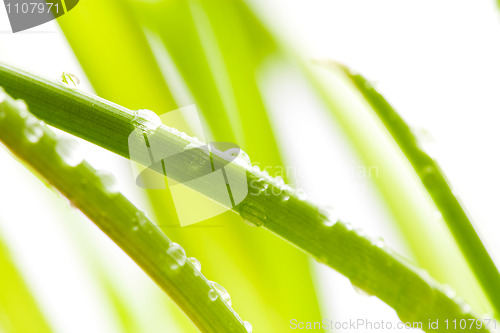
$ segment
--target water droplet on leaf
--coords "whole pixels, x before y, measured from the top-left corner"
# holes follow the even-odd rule
[[[211,301],[216,301],[218,297],[218,292],[212,287],[208,292],[208,296]]]
[[[110,173],[106,171],[98,171],[96,174],[99,178],[107,193],[110,194],[116,194],[119,192],[119,188],[118,183],[115,177]]]
[[[191,257],[187,259],[189,260],[189,261],[194,267],[196,272],[199,273],[201,272],[201,265],[200,261],[197,258]]]
[[[81,153],[80,145],[74,139],[64,138],[58,141],[56,145],[55,149],[57,153],[63,162],[67,165],[71,167],[75,167],[83,162],[83,156]]]
[[[180,245],[176,243],[172,243],[168,249],[167,251],[169,266],[172,270],[176,270],[183,266],[187,260],[185,250]]]
[[[269,185],[266,180],[265,178],[260,178],[257,183],[258,186],[260,190],[258,191],[263,192],[267,190]]]
[[[74,89],[78,87],[80,83],[80,80],[77,75],[71,73],[63,72],[59,80],[62,84],[69,88],[70,88]]]
[[[43,129],[43,123],[41,122],[37,119],[33,117],[30,117],[26,122],[24,130],[24,134],[27,140],[32,143],[34,144],[40,141],[40,140],[44,134]]]
[[[252,324],[250,322],[246,321],[245,320],[243,324],[248,333],[252,333],[253,329]]]
[[[19,110],[19,116],[24,119],[27,118],[28,114],[28,108],[26,102],[23,100],[19,99],[14,102]]]
[[[146,109],[140,109],[135,112],[133,123],[144,131],[151,133],[155,132],[160,126],[161,126],[162,122],[158,115],[154,112],[150,110]]]
[[[134,230],[137,230],[147,224],[148,220],[146,216],[143,211],[138,211],[135,215],[133,223],[135,224],[134,228],[138,228]]]
[[[230,307],[231,305],[231,299],[229,294],[225,288],[221,285],[215,282],[211,281],[210,282],[213,287],[217,292],[223,301],[227,303]]]

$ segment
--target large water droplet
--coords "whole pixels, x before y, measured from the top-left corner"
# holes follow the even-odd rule
[[[135,125],[139,127],[144,131],[150,132],[150,133],[154,132],[161,126],[162,122],[158,115],[154,112],[150,110],[146,109],[142,109],[135,111],[134,119],[133,121]]]
[[[223,301],[227,303],[230,307],[232,305],[230,296],[226,289],[218,283],[211,281],[210,282],[213,287],[217,292]]]
[[[268,189],[269,185],[266,180],[265,178],[259,178],[258,180],[254,182],[257,188],[255,189],[259,192],[254,194],[256,194],[256,195],[264,192]]]
[[[81,152],[80,146],[76,140],[67,138],[63,138],[58,141],[56,145],[55,149],[57,153],[63,162],[67,165],[71,167],[75,167],[83,162],[83,156]]]
[[[251,165],[251,161],[249,155],[245,152],[239,148],[231,148],[224,151],[224,154],[235,158],[235,161],[240,162],[240,164],[247,165]]]
[[[211,288],[208,292],[208,296],[211,301],[216,301],[218,297],[218,292],[214,289],[216,288],[212,287]]]
[[[19,99],[15,101],[15,103],[17,107],[19,112],[19,116],[24,119],[27,118],[28,114],[28,108],[26,102],[23,100]]]
[[[248,333],[252,333],[253,329],[252,324],[250,322],[246,321],[245,320],[243,324]]]
[[[178,269],[184,265],[187,259],[185,251],[180,245],[176,243],[172,243],[168,249],[167,251],[169,267],[173,270],[177,270]]]
[[[43,123],[41,122],[37,119],[33,117],[30,117],[26,122],[24,130],[24,134],[27,140],[32,143],[34,144],[40,141],[40,140],[44,134],[43,129]]]
[[[133,225],[132,230],[134,231],[138,231],[139,229],[147,224],[148,220],[146,216],[143,211],[138,211],[135,215],[134,219],[133,220]]]
[[[59,80],[60,82],[61,83],[67,87],[70,88],[74,89],[78,87],[80,83],[80,80],[77,75],[71,73],[63,72]]]
[[[96,174],[99,178],[101,182],[101,183],[108,194],[116,194],[119,192],[119,188],[118,183],[115,177],[110,173],[106,171],[97,171]]]
[[[191,257],[187,259],[189,260],[189,262],[194,266],[196,274],[198,276],[201,271],[201,264],[200,262],[197,258]]]

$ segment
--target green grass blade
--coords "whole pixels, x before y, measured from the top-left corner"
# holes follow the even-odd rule
[[[462,207],[458,199],[454,194],[444,175],[434,159],[427,154],[409,127],[383,96],[379,94],[367,80],[361,75],[352,73],[349,69],[344,66],[340,65],[341,68],[371,106],[408,159],[442,215],[467,261],[495,310],[496,314],[500,314],[500,274],[475,230],[471,221]]]
[[[2,101],[0,105],[0,140],[19,158],[28,164],[64,195],[132,258],[184,311],[203,332],[247,332],[240,318],[222,298],[208,295],[217,295],[210,282],[206,280],[186,258],[184,250],[167,238],[163,232],[129,201],[122,195],[114,190],[110,182],[110,176],[97,173],[88,163],[84,162],[64,143],[45,125],[40,122],[14,100],[2,92]],[[131,120],[134,116],[129,112],[126,116]]]
[[[0,239],[0,274],[2,281],[0,288],[0,330],[6,333],[31,332],[48,333],[52,331],[49,325],[32,294],[14,263],[7,248]]]
[[[242,162],[241,164],[230,164],[226,167],[247,172],[247,185],[257,182],[269,191],[276,193],[281,192],[281,196],[264,196],[265,190],[259,195],[250,195],[235,209],[244,218],[271,231],[349,278],[354,285],[379,298],[397,311],[401,320],[405,322],[422,322],[424,331],[431,331],[426,325],[430,321],[459,320],[475,320],[474,315],[469,313],[467,308],[461,305],[431,278],[420,272],[392,251],[361,235],[343,222],[330,221],[316,206],[299,198],[294,190],[282,184],[261,172]],[[11,69],[1,66],[0,71],[0,82],[5,85],[7,90],[31,103],[33,111],[41,118],[50,121],[52,125],[74,134],[84,132],[87,139],[96,144],[107,142],[108,149],[128,158],[128,138],[134,127],[132,115],[130,111],[111,103]],[[169,152],[178,151],[195,142],[191,139],[182,137],[166,126],[161,126],[154,133],[155,139],[162,142],[160,156],[169,156]],[[171,171],[174,179],[181,179],[189,175],[189,171],[181,165],[173,166]],[[195,150],[188,150],[185,158],[200,161],[210,159],[206,155]],[[447,329],[441,325],[435,332],[457,332],[462,330],[453,328]],[[488,331],[484,326],[468,329],[472,332],[484,332]],[[214,155],[214,163],[223,163],[224,156]],[[149,161],[149,156],[138,157],[138,163]],[[61,116],[54,118],[49,115],[55,111]],[[45,96],[45,100],[38,97]]]

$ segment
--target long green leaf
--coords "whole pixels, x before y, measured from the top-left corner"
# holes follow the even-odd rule
[[[365,165],[378,167],[380,176],[373,179],[384,201],[419,265],[427,270],[436,280],[450,285],[480,313],[490,313],[492,309],[477,280],[474,276],[445,223],[441,223],[441,218],[435,205],[419,179],[414,175],[411,165],[374,113],[367,101],[360,97],[360,93],[341,70],[336,71],[317,64],[311,65],[307,62],[304,67],[306,74],[316,89],[319,96],[340,126],[344,134]]]
[[[492,260],[458,199],[454,194],[441,170],[434,159],[427,154],[410,128],[382,95],[378,93],[368,81],[361,75],[352,73],[346,66],[338,65],[366,99],[408,159],[442,215],[462,252],[494,308],[497,315],[500,314],[500,273]]]

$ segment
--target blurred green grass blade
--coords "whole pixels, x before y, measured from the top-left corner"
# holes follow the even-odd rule
[[[488,332],[488,328],[454,296],[449,294],[440,284],[385,246],[364,236],[344,222],[330,219],[314,204],[300,198],[296,191],[244,162],[226,164],[225,168],[246,172],[247,179],[238,181],[239,185],[248,185],[262,179],[265,190],[259,195],[249,195],[234,209],[243,217],[288,241],[323,263],[345,275],[354,285],[379,298],[395,309],[403,322],[421,322],[426,332],[461,332],[460,327],[448,329],[442,325],[436,331],[425,326],[429,321],[473,321],[479,325],[468,328],[470,332]],[[49,177],[57,188],[70,197],[74,204],[88,213],[99,226],[103,229],[142,265],[149,272],[159,270],[159,275],[153,274],[159,284],[183,306],[202,328],[207,324],[206,331],[230,332],[231,323],[226,322],[223,318],[232,319],[227,307],[220,307],[220,303],[212,303],[211,307],[205,307],[207,291],[194,272],[194,266],[190,263],[176,275],[170,274],[171,266],[167,267],[154,254],[165,241],[165,236],[148,220],[140,236],[128,238],[130,242],[124,242],[123,235],[137,222],[135,209],[122,195],[112,195],[112,200],[105,200],[109,195],[102,183],[96,184],[86,172],[92,169],[86,163],[72,170],[78,174],[70,179],[89,179],[83,187],[73,183],[67,184],[68,177],[56,162],[60,158],[48,149],[31,149],[24,134],[29,132],[22,125],[31,129],[32,121],[27,122],[18,108],[19,104],[9,100],[1,105],[0,111],[7,111],[7,117],[0,121],[0,138],[18,155]],[[74,116],[71,122],[60,120],[56,126],[66,128],[73,133],[82,126],[95,143],[112,140],[111,150],[122,155],[127,151],[129,133],[133,124],[133,113],[129,110],[104,100],[4,67],[0,67],[0,78],[9,85],[11,90],[33,101],[33,107],[41,116],[55,109]],[[196,142],[193,138],[182,136],[167,126],[160,126],[154,132],[155,140],[159,140],[160,154],[168,155],[168,151],[177,151]],[[211,157],[200,150],[186,150],[185,158],[209,163]],[[181,165],[172,165],[172,178],[179,180],[192,172]],[[289,194],[284,201],[282,196],[269,196],[264,193],[277,191]],[[218,164],[230,157],[223,154],[212,154]],[[138,163],[150,163],[146,153],[136,157]],[[102,131],[106,127],[105,120],[113,122],[114,132]],[[47,96],[51,106],[44,105],[47,101],[33,96]],[[197,316],[192,309],[204,310],[205,314]],[[51,135],[40,144],[51,143],[53,139]],[[171,290],[164,284],[174,278]],[[142,261],[149,257],[153,262],[144,265]],[[100,210],[104,206],[108,208],[103,216]],[[139,249],[139,259],[133,253]],[[142,136],[138,135],[133,139],[140,140]],[[84,196],[77,195],[84,191]]]
[[[136,285],[137,280],[132,279],[130,284],[123,280],[123,268],[109,261],[115,259],[102,255],[101,247],[96,247],[94,235],[86,233],[79,225],[65,223],[64,227],[70,231],[76,243],[81,250],[88,268],[99,285],[103,295],[112,308],[120,331],[125,333],[148,332],[160,329],[168,331],[175,331],[182,327],[182,332],[195,332],[199,331],[185,315],[175,302],[162,292],[158,292],[156,286],[148,281],[142,282],[152,287],[140,286]],[[67,214],[67,220],[75,219],[73,214]],[[146,298],[150,302],[140,302]],[[41,177],[41,181],[47,181]]]
[[[336,71],[317,64],[304,63],[304,69],[306,74],[359,156],[367,166],[377,166],[381,175],[373,179],[389,210],[406,240],[419,265],[429,271],[432,276],[442,283],[450,284],[460,296],[465,298],[476,311],[484,313],[491,312],[491,307],[461,253],[446,225],[436,218],[436,208],[420,181],[412,172],[411,166],[387,132],[379,122],[367,102],[359,98],[359,93],[341,70]]]
[[[48,333],[52,331],[49,325],[27,285],[26,285],[21,274],[17,269],[7,248],[0,237],[0,276],[1,280],[0,291],[0,331],[7,333],[33,332],[42,333]]]
[[[497,315],[500,314],[500,274],[475,230],[472,223],[454,194],[444,175],[434,159],[429,156],[422,147],[408,125],[404,121],[383,96],[379,94],[367,80],[361,75],[352,73],[346,66],[339,65],[368,102],[408,159],[442,215],[466,259],[494,308]]]
[[[203,269],[207,276],[224,285],[235,299],[245,299],[237,308],[258,327],[266,327],[270,330],[279,330],[298,312],[310,318],[320,318],[307,257],[291,246],[267,235],[262,235],[239,222],[240,218],[233,214],[223,214],[208,223],[224,224],[225,228],[202,228],[200,233],[196,228],[167,229],[170,234],[204,262]],[[183,1],[172,1],[170,10],[159,15],[154,11],[155,16],[164,24],[172,24],[176,37],[176,49],[168,48],[169,53],[177,53],[185,68],[183,77],[192,93],[197,93],[196,104],[200,106],[218,141],[233,141],[239,133],[245,142],[242,146],[255,160],[271,166],[280,166],[280,159],[256,83],[255,72],[257,61],[274,48],[270,40],[263,39],[264,30],[256,25],[240,27],[239,51],[247,49],[247,54],[228,54],[231,41],[230,34],[224,37],[224,50],[208,51],[203,49],[192,17],[187,18],[182,15],[192,15],[182,5]],[[109,45],[100,45],[101,51],[107,54],[107,58],[100,58],[92,45],[85,42],[110,25],[103,19],[109,15],[116,19],[120,12],[104,12],[99,1],[88,1],[83,5],[88,12],[99,11],[97,15],[67,18],[60,23],[92,83],[97,80],[103,86],[107,82],[107,96],[112,94],[120,101],[127,94],[127,106],[135,104],[138,109],[142,100],[148,103],[163,98],[162,94],[145,98],[133,90],[138,81],[147,86],[156,83],[151,79],[122,77],[117,87],[114,75],[109,75],[107,70],[115,65],[111,59],[115,57],[126,57],[128,53],[120,51],[126,48],[116,43],[128,44],[127,36],[114,36]],[[242,58],[238,62],[232,63],[229,71],[232,89],[238,90],[238,95],[233,91],[227,91],[224,85],[214,83],[213,63],[225,63],[229,55],[231,59]],[[150,197],[160,222],[170,220],[171,208],[165,205],[166,196],[153,191]],[[243,6],[226,2],[224,10],[239,13],[239,24],[253,24],[257,22]],[[228,108],[222,101],[232,99],[238,103],[235,108]],[[227,58],[208,61],[204,56],[208,52],[212,57],[222,55]],[[226,33],[227,27],[217,26],[218,33]],[[215,262],[210,253],[219,253],[220,257]],[[261,272],[256,272],[251,263],[261,266]],[[259,260],[255,249],[260,253],[269,253]],[[100,62],[100,68],[94,69],[91,62]],[[152,107],[158,114],[168,110]],[[80,26],[92,27],[81,32]],[[290,280],[288,273],[293,272],[294,279]],[[243,244],[252,244],[253,250]],[[236,119],[238,123],[231,123],[230,119]],[[203,46],[211,43],[205,39]],[[290,294],[289,289],[295,290],[295,294]],[[270,282],[276,287],[270,288]],[[204,7],[197,7],[200,12]],[[216,6],[210,9],[216,11]]]
[[[107,297],[110,301],[117,316],[120,327],[120,331],[124,333],[133,333],[141,331],[139,322],[136,320],[137,314],[133,313],[127,305],[127,303],[119,292],[114,286],[112,281],[108,280],[107,277],[99,276],[99,281],[105,292]]]
[[[274,41],[242,1],[216,1],[178,0],[152,3],[135,2],[144,25],[159,36],[190,90],[211,128],[217,140],[234,142],[241,146],[254,160],[266,165],[275,166],[281,165],[279,154],[257,83],[257,71],[265,57],[277,50]]]
[[[112,175],[99,173],[72,150],[72,144],[59,138],[49,127],[42,123],[2,90],[2,96],[0,106],[0,139],[13,154],[31,167],[71,201],[72,205],[79,209],[141,267],[178,305],[200,330],[213,333],[226,332],[248,333],[241,318],[221,297],[210,297],[215,290],[212,284],[198,272],[194,265],[186,259],[184,249],[170,240],[148,217],[120,193],[115,190]],[[119,116],[127,120],[129,130],[135,115],[129,110],[122,108]],[[88,107],[95,106],[100,100],[87,96]],[[140,140],[143,136],[137,133],[136,140]],[[66,93],[73,95],[68,87]]]
[[[114,97],[115,101],[132,109],[151,109],[161,113],[172,110],[176,105],[168,89],[146,40],[132,10],[121,0],[86,0],[79,4],[78,11],[72,11],[58,21],[75,54],[82,65],[95,90],[104,98]],[[118,95],[116,91],[124,91]],[[141,101],[136,97],[141,95]]]

